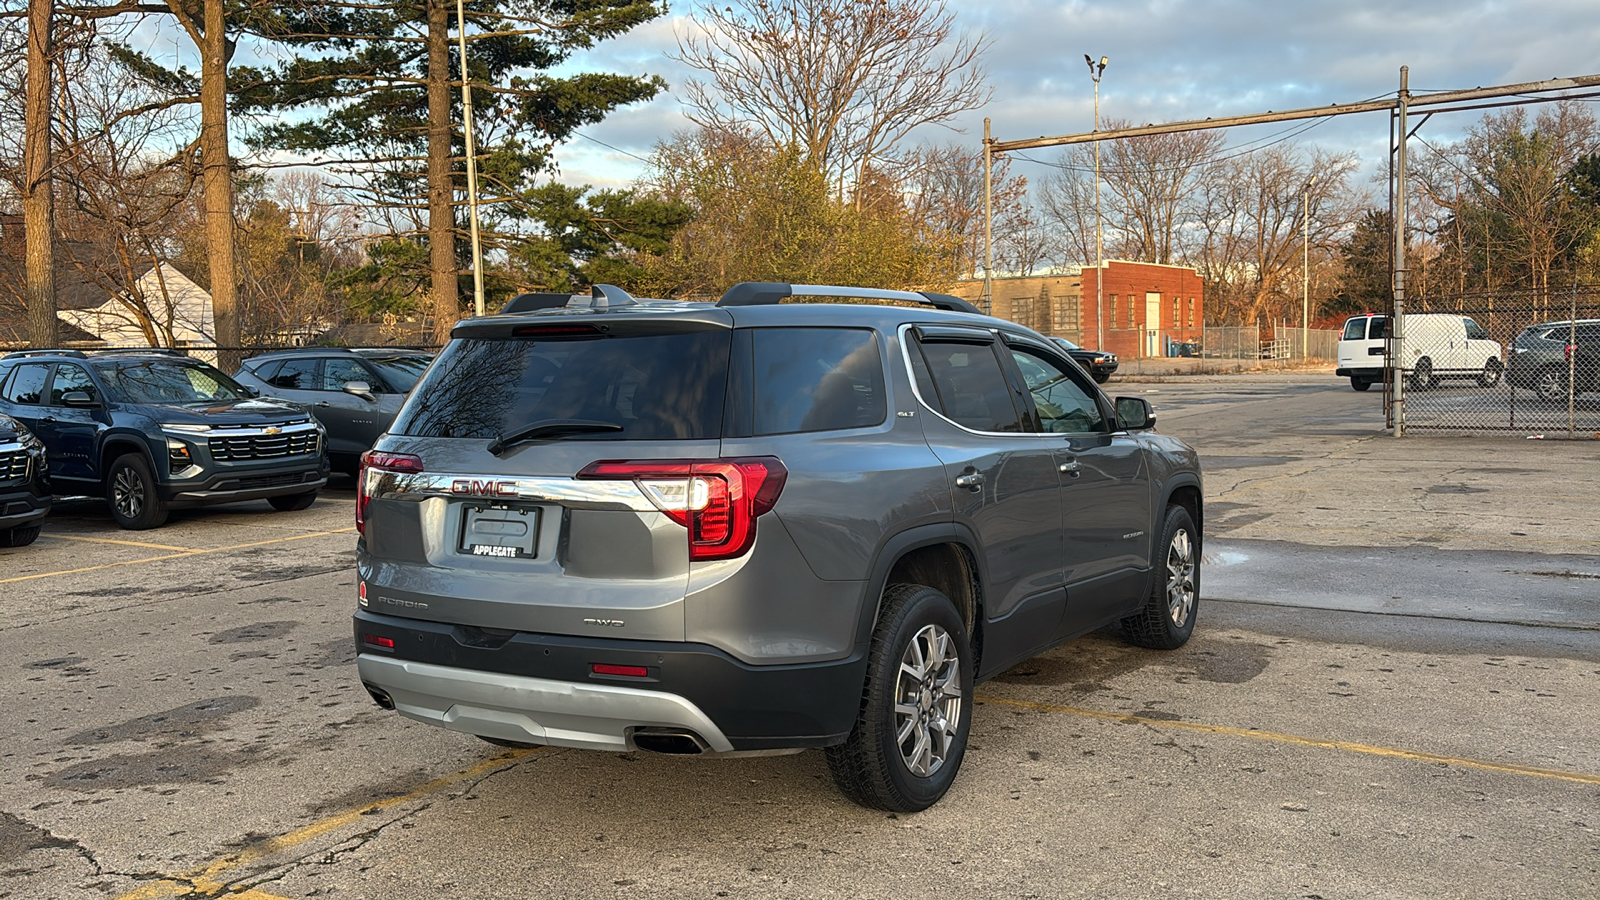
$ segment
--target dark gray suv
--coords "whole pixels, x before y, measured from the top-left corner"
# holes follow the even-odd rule
[[[945,794],[965,754],[976,684],[1053,645],[1114,622],[1138,645],[1173,649],[1188,640],[1197,614],[1202,513],[1199,462],[1193,448],[1154,431],[1150,405],[1137,397],[1110,402],[1081,368],[1044,337],[945,295],[750,282],[730,289],[717,304],[637,300],[614,288],[464,321],[364,463],[357,506],[360,607],[354,621],[360,678],[377,703],[412,718],[504,743],[677,753],[770,753],[824,747],[837,784],[858,803],[898,811],[922,810]]]

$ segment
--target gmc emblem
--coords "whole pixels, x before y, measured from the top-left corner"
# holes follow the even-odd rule
[[[451,493],[459,495],[499,496],[517,496],[516,482],[511,480],[493,481],[481,481],[474,479],[456,479],[451,484]]]

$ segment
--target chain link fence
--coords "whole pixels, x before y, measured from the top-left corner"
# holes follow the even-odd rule
[[[1600,285],[1513,294],[1463,294],[1409,299],[1399,339],[1389,336],[1386,349],[1389,370],[1399,374],[1386,385],[1390,423],[1401,433],[1416,431],[1519,432],[1531,436],[1588,437],[1600,435]]]

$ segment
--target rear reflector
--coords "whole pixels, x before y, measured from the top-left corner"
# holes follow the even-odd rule
[[[640,678],[648,677],[648,668],[641,666],[631,666],[595,663],[591,666],[593,674],[613,676],[635,677]]]
[[[395,649],[395,641],[391,638],[381,636],[372,634],[367,634],[363,638],[365,644],[391,650]]]

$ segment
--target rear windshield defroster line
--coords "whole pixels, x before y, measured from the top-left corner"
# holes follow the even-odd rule
[[[555,338],[460,338],[451,342],[416,388],[391,429],[394,434],[427,437],[497,439],[531,423],[553,420],[577,420],[615,424],[620,430],[579,432],[560,436],[562,440],[678,440],[720,437],[732,334],[727,328],[659,333],[643,332]]]

